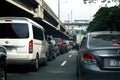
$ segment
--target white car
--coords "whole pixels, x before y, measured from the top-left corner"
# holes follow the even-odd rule
[[[22,17],[0,17],[0,45],[2,45],[6,47],[7,49],[7,58],[8,62],[7,60],[8,65],[10,64],[14,65],[15,64],[24,65],[28,65],[32,66],[32,70],[37,71],[39,67],[39,64],[43,63],[46,64],[47,60],[46,54],[48,53],[48,44],[46,40],[46,36],[44,28],[42,26],[30,19]]]

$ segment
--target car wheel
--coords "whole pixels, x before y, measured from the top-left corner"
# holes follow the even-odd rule
[[[83,70],[82,72],[82,68],[81,70],[80,68],[79,75],[81,78],[83,80],[87,77],[88,77],[88,73],[87,75]]]
[[[51,61],[53,59],[52,52],[53,51],[49,51],[49,57],[48,61]]]
[[[43,65],[47,65],[48,60],[47,55],[44,60]],[[47,53],[46,52],[46,54],[47,54]]]
[[[57,55],[56,52],[52,52],[55,53],[53,55],[53,59],[56,59]]]
[[[49,61],[49,52],[46,53],[47,61]]]
[[[6,70],[6,66],[2,65],[0,65],[0,80],[6,80],[7,74]]]
[[[36,58],[34,61],[33,67],[33,71],[37,71],[39,68],[39,57],[37,55]]]

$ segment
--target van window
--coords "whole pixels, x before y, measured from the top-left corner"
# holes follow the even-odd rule
[[[28,38],[29,37],[29,33],[28,26],[26,23],[0,23],[0,38]]]
[[[43,40],[43,31],[41,29],[34,26],[31,27],[33,27],[33,31],[34,39]]]

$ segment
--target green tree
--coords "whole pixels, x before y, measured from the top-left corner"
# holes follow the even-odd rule
[[[93,3],[102,2],[100,3],[105,3],[106,5],[110,3],[116,3],[116,7],[117,5],[120,6],[120,0],[83,0],[83,1],[85,4],[90,3],[90,4]]]
[[[88,28],[86,29],[89,31],[102,31],[111,30],[115,30],[120,31],[120,8],[116,6],[112,7],[109,7],[111,8],[105,7],[100,8],[96,14],[95,13],[93,21],[91,21]]]

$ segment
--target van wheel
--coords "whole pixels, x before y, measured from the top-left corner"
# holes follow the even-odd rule
[[[53,59],[56,59],[57,55],[55,51],[54,54]]]
[[[6,80],[7,74],[6,67],[4,62],[1,62],[4,64],[0,64],[0,80]]]
[[[35,58],[33,66],[33,71],[38,71],[39,67],[39,56],[36,56],[36,60]]]

